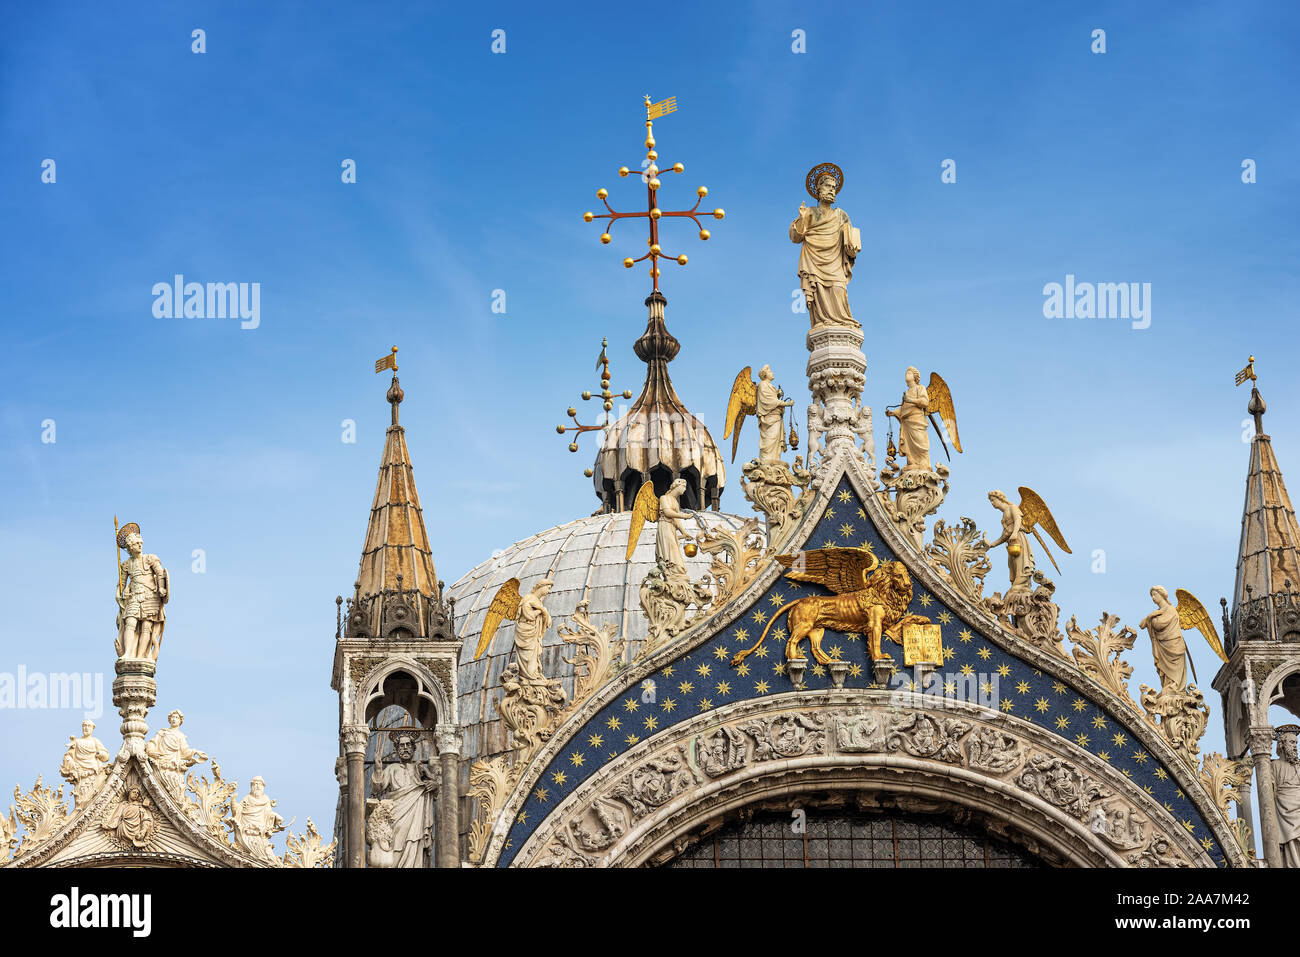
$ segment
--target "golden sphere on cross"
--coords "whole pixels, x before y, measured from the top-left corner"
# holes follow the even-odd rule
[[[612,236],[607,232],[601,234],[600,238],[601,244],[609,244],[612,240]]]
[[[708,240],[710,237],[710,231],[707,229],[701,229],[699,232],[699,238],[702,240]]]
[[[652,208],[650,212],[650,217],[655,220],[661,219],[662,215],[662,211],[657,208]]]
[[[626,177],[630,171],[628,167],[624,166],[619,168],[618,173],[619,177]]]
[[[589,223],[594,220],[594,214],[589,211],[583,213],[583,220]]]
[[[608,191],[604,188],[600,188],[597,192],[597,196],[601,199],[605,199],[608,195]]]
[[[672,168],[674,172],[679,173],[684,172],[684,165],[679,162],[674,164]]]
[[[631,268],[634,264],[634,260],[630,257],[628,257],[623,260],[623,265],[627,268]]]
[[[688,261],[688,257],[684,254],[680,254],[676,260],[679,265],[686,265]]]
[[[707,196],[709,191],[706,186],[700,186],[697,190],[697,195],[702,198]]]
[[[722,208],[718,208],[713,211],[713,217],[717,220],[721,220],[725,217],[725,212]]]

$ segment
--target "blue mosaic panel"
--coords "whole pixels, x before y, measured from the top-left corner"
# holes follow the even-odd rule
[[[667,663],[646,678],[655,684],[654,702],[642,701],[643,681],[606,706],[579,729],[545,769],[512,824],[497,866],[508,866],[539,822],[602,766],[654,734],[722,705],[794,690],[785,668],[784,646],[788,636],[781,622],[773,624],[766,640],[736,668],[729,664],[736,652],[751,647],[779,608],[802,596],[828,593],[822,586],[795,582],[781,577],[734,623],[708,642]],[[1221,867],[1227,862],[1214,834],[1168,770],[1110,712],[1090,699],[1084,686],[1048,676],[985,639],[921,586],[916,583],[908,612],[925,616],[941,626],[945,661],[938,673],[948,695],[974,686],[982,703],[1034,724],[1088,751],[1138,784],[1185,827]],[[847,480],[843,479],[805,548],[856,547],[871,550],[882,562],[896,559],[868,518],[863,504]],[[825,630],[823,651],[851,662],[844,688],[875,688],[867,640],[862,635]],[[829,671],[811,659],[806,640],[800,648],[810,661],[803,681],[807,689],[831,689]],[[884,637],[881,650],[892,657],[899,672],[904,672],[903,649]],[[916,690],[908,678],[899,676],[909,690]]]

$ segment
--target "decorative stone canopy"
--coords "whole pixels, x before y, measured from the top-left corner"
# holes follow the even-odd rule
[[[667,366],[680,351],[680,342],[667,330],[664,319],[665,297],[656,290],[644,301],[650,312],[646,330],[634,345],[634,352],[648,365],[644,389],[629,412],[607,428],[594,465],[593,484],[605,512],[629,511],[639,488],[647,481],[653,481],[656,494],[662,495],[677,478],[686,480],[687,490],[681,501],[689,508],[718,508],[725,481],[725,466],[715,442],[704,424],[689,411],[673,388]]]
[[[391,406],[391,423],[387,430],[375,494],[365,536],[355,590],[339,632],[347,637],[385,637],[402,630],[415,637],[446,637],[448,625],[416,485],[404,429],[399,423],[399,406],[405,396],[395,373],[386,397]]]
[[[1269,437],[1261,426],[1266,406],[1257,388],[1253,388],[1247,411],[1255,418],[1255,433],[1251,446],[1233,602],[1233,628],[1229,629],[1229,652],[1238,640],[1254,638],[1278,639],[1283,637],[1274,608],[1295,606],[1300,592],[1300,527]],[[1247,619],[1264,629],[1260,634],[1238,634]]]

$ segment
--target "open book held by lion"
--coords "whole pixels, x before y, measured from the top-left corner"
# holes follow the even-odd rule
[[[910,575],[902,562],[890,561],[882,563],[868,549],[836,548],[805,551],[775,557],[788,571],[785,577],[797,581],[818,583],[830,589],[834,595],[801,597],[784,605],[774,614],[753,646],[736,654],[730,663],[735,667],[760,646],[779,617],[788,610],[789,634],[785,654],[787,660],[800,658],[799,645],[808,637],[814,659],[823,666],[834,660],[821,649],[825,629],[867,635],[872,660],[886,659],[881,647],[882,636],[900,645],[903,626],[911,624],[930,624],[928,617],[906,613],[914,592]]]

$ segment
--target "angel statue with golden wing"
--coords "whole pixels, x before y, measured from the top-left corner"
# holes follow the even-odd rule
[[[639,491],[634,501],[630,523],[626,558],[630,561],[644,525],[648,521],[656,524],[656,562],[664,568],[665,578],[685,578],[689,581],[685,558],[696,554],[697,548],[687,534],[684,522],[689,516],[689,511],[679,501],[686,490],[686,481],[677,478],[663,496],[655,496],[652,482],[645,483]]]
[[[943,378],[936,372],[931,373],[928,387],[922,386],[919,370],[910,366],[905,372],[906,390],[898,405],[886,408],[886,415],[898,419],[899,435],[898,451],[908,460],[905,469],[931,470],[930,448],[928,428],[933,425],[947,457],[951,457],[935,414],[940,416],[957,452],[962,452],[951,391]]]
[[[1059,568],[1038,531],[1040,524],[1065,553],[1071,552],[1047,505],[1037,493],[1026,487],[1019,487],[1020,505],[1013,505],[1001,490],[993,490],[988,495],[989,502],[1002,513],[1002,534],[988,547],[991,549],[1006,543],[1010,584],[1007,596],[1031,592],[1032,576],[1035,568],[1028,538],[1030,532],[1037,539],[1059,574]]]
[[[759,432],[759,462],[765,465],[779,462],[781,454],[787,447],[783,423],[783,410],[794,405],[794,401],[785,399],[781,390],[773,384],[774,375],[769,365],[764,365],[759,372],[759,382],[755,383],[751,376],[751,367],[746,366],[735,378],[729,399],[723,438],[733,437],[732,463],[735,461],[741,427],[749,415],[757,417]]]
[[[1147,631],[1151,641],[1155,666],[1161,681],[1161,694],[1170,687],[1184,693],[1187,686],[1187,666],[1190,660],[1183,635],[1184,630],[1195,628],[1200,631],[1211,648],[1222,661],[1228,661],[1211,617],[1199,599],[1184,589],[1176,589],[1177,605],[1170,603],[1166,588],[1155,586],[1149,590],[1157,609],[1142,620],[1138,626]],[[1194,663],[1191,674],[1196,678]]]

